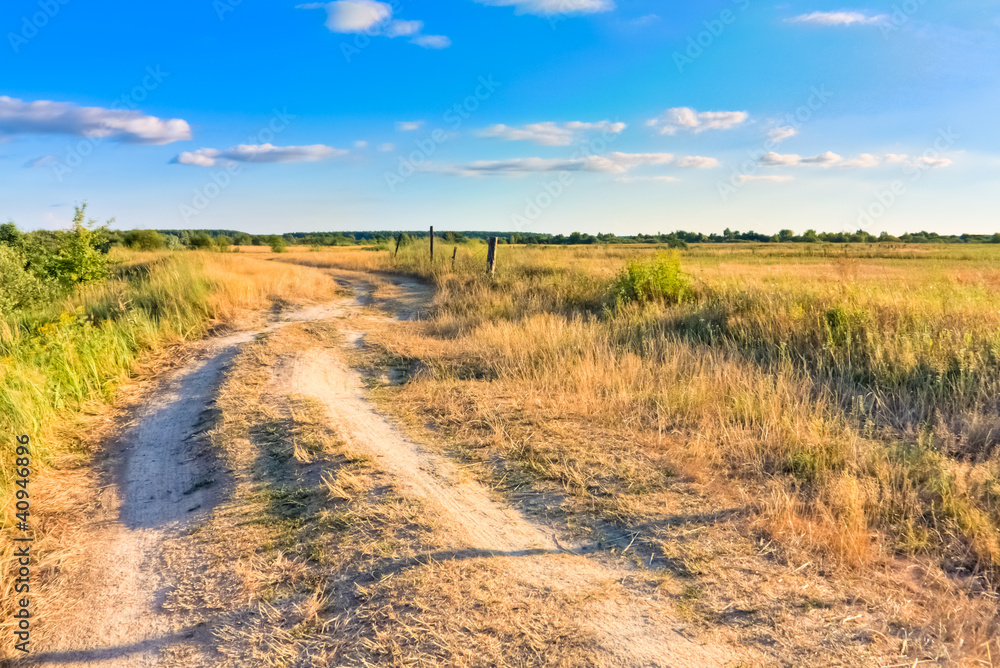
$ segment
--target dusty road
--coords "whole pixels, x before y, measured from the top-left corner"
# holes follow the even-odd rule
[[[233,356],[259,332],[245,332],[200,343],[194,360],[162,379],[153,396],[121,438],[114,474],[117,483],[104,492],[102,516],[95,519],[86,548],[88,566],[74,583],[75,601],[61,620],[47,620],[52,639],[33,657],[35,666],[159,666],[174,643],[203,641],[205,651],[187,665],[214,665],[210,627],[191,625],[161,607],[174,582],[173,568],[163,557],[165,543],[183,537],[192,524],[209,515],[226,491],[225,470],[217,461],[202,431],[211,420],[215,393]],[[302,351],[283,360],[272,382],[284,392],[311,398],[324,408],[328,420],[352,448],[370,457],[376,467],[393,478],[402,494],[420,501],[439,518],[452,551],[490,555],[518,576],[569,593],[624,576],[605,563],[573,552],[572,546],[560,545],[552,534],[496,499],[488,489],[460,474],[455,464],[410,439],[373,407],[360,374],[347,364],[344,350],[329,348],[322,351]],[[584,624],[594,633],[613,666],[732,666],[734,658],[724,650],[707,648],[678,633],[672,612],[657,602],[616,597],[594,601],[584,608]],[[337,324],[348,346],[363,345],[364,332],[354,329],[351,316],[365,309],[366,282],[355,279],[348,284],[356,293],[333,304],[292,311],[268,327],[271,332],[291,322],[328,320]],[[393,278],[399,297],[396,318],[412,318],[428,307],[431,295],[424,285]]]

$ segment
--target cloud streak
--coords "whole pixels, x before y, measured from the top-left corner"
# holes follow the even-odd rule
[[[742,111],[715,111],[699,112],[688,107],[670,108],[658,117],[647,121],[647,126],[652,128],[664,135],[674,135],[681,131],[699,133],[711,130],[724,130],[733,128],[746,122],[749,117],[749,113]]]
[[[546,122],[526,125],[521,127],[514,127],[501,124],[491,126],[476,133],[479,137],[490,138],[496,138],[508,141],[529,141],[539,145],[548,146],[569,146],[587,132],[604,132],[612,134],[620,134],[626,127],[626,123],[603,121],[593,123],[575,121],[566,123]]]
[[[611,11],[616,7],[612,0],[475,0],[481,4],[493,6],[514,7],[517,14],[529,14],[541,16],[547,16],[565,14],[599,13]]]
[[[227,162],[283,163],[300,162],[315,162],[332,157],[344,155],[349,151],[319,144],[303,146],[276,146],[268,143],[259,145],[237,145],[224,150],[207,148],[179,154],[172,163],[208,167]]]
[[[954,163],[951,159],[940,157],[914,157],[904,154],[887,154],[883,156],[879,156],[869,153],[863,153],[851,159],[845,159],[831,150],[817,156],[805,157],[795,154],[781,154],[774,152],[766,153],[760,160],[760,165],[773,167],[816,165],[849,169],[867,169],[874,168],[887,164],[905,164],[910,167],[929,168],[935,168],[948,167]]]
[[[120,110],[95,107],[81,107],[70,103],[40,100],[31,102],[0,95],[0,137],[27,134],[42,135],[46,134],[65,135],[93,138],[111,138],[125,143],[159,145],[191,139],[191,129],[186,121],[179,119],[162,119],[144,114],[136,110]]]
[[[606,155],[563,159],[551,159],[534,157],[492,161],[477,161],[461,165],[450,166],[437,170],[462,176],[517,175],[543,172],[587,172],[624,174],[637,167],[673,165],[677,167],[703,169],[719,166],[717,159],[698,156],[687,156],[679,158],[670,153],[633,153],[613,152]]]
[[[803,14],[786,20],[791,23],[820,25],[825,26],[836,26],[869,25],[876,24],[886,19],[887,15],[871,15],[856,11],[839,11],[827,12],[817,11],[807,14]]]

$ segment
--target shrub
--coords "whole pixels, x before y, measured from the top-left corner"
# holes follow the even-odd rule
[[[206,233],[200,232],[191,235],[188,240],[188,244],[191,248],[196,250],[203,249],[211,249],[215,246],[212,237]]]
[[[22,247],[23,239],[23,235],[12,221],[0,226],[0,245],[4,245],[16,248]]]
[[[25,270],[26,259],[17,251],[0,243],[0,315],[9,314],[18,309],[26,308],[42,302],[52,295],[50,286]]]
[[[164,244],[167,250],[180,250],[183,248],[183,244],[181,240],[178,236],[171,234],[164,234],[163,236]]]
[[[113,219],[100,228],[92,229],[95,224],[93,220],[85,222],[86,203],[76,208],[72,226],[52,265],[55,271],[55,277],[65,284],[86,283],[104,280],[108,275],[108,265],[106,251],[107,226]]]
[[[124,245],[131,248],[143,251],[153,251],[163,249],[166,245],[164,237],[155,230],[132,230],[124,233],[122,237]]]
[[[670,304],[677,304],[692,296],[690,284],[681,271],[680,258],[676,253],[658,255],[652,259],[643,261],[639,260],[629,262],[613,284],[611,290],[611,296],[616,306],[634,302],[639,303],[656,302]]]
[[[283,237],[275,236],[271,238],[269,245],[274,253],[281,253],[286,252],[287,248],[287,244]]]

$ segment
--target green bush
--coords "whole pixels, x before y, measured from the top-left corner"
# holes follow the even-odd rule
[[[196,250],[203,249],[212,249],[214,246],[214,242],[212,238],[209,234],[202,232],[198,232],[190,236],[188,240],[188,244],[191,248]]]
[[[275,236],[270,239],[270,247],[274,253],[281,253],[286,252],[287,248],[287,244],[284,238],[277,236]]]
[[[51,286],[25,270],[26,259],[19,252],[5,245],[0,244],[0,316],[10,314],[19,309],[29,308],[46,300],[52,296]]]
[[[669,304],[677,304],[691,297],[693,293],[686,277],[682,274],[679,255],[675,253],[666,253],[649,260],[638,260],[629,262],[613,284],[611,291],[612,301],[618,306],[630,303],[646,303],[653,302]]]
[[[166,247],[166,241],[163,235],[154,230],[132,230],[126,232],[122,235],[122,239],[125,246],[142,251],[151,251],[160,250]]]
[[[95,221],[85,221],[86,204],[76,207],[73,223],[51,265],[50,272],[64,284],[89,283],[107,279],[109,272],[106,252],[107,228],[113,219],[102,227],[94,229]]]

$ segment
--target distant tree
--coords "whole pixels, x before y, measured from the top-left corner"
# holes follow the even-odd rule
[[[1000,232],[996,233],[994,233],[990,240],[991,243],[1000,243]]]
[[[283,237],[279,236],[272,236],[269,243],[273,253],[282,253],[287,251],[287,243]]]
[[[809,229],[804,233],[802,237],[803,241],[810,243],[815,243],[819,240],[817,232],[813,229]]]
[[[224,252],[228,252],[233,244],[233,239],[226,235],[219,235],[214,238],[214,244],[220,251]]]
[[[197,250],[210,249],[215,245],[211,236],[204,232],[197,232],[190,235],[188,241],[188,246],[193,249]]]
[[[125,246],[138,250],[145,251],[153,251],[163,249],[166,245],[162,235],[154,230],[130,230],[122,234],[122,241]]]
[[[794,231],[787,229],[781,229],[778,234],[778,241],[785,243],[793,241],[795,236]]]
[[[14,248],[18,248],[22,246],[24,236],[13,222],[7,222],[0,226],[0,245],[5,245]]]
[[[184,247],[179,236],[172,234],[164,234],[163,237],[165,249],[173,251],[180,250]]]

